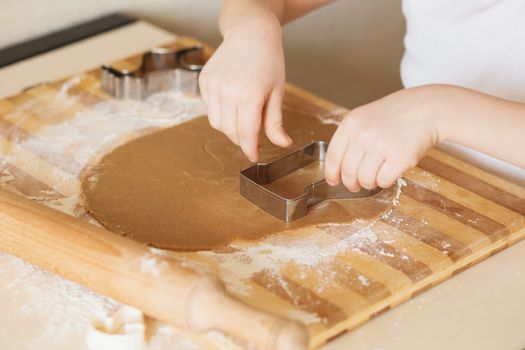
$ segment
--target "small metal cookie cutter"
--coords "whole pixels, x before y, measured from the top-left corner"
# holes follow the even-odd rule
[[[369,190],[363,189],[355,193],[348,191],[343,184],[333,187],[327,184],[325,180],[319,180],[306,187],[303,194],[295,198],[286,198],[270,190],[264,186],[315,161],[324,162],[329,143],[317,141],[268,163],[259,163],[240,171],[240,191],[241,195],[275,217],[288,223],[306,215],[308,208],[322,201],[332,199],[348,199],[368,197],[378,193],[381,189]]]
[[[198,94],[198,76],[204,65],[205,59],[202,46],[187,47],[189,48],[178,49],[156,48],[151,50],[143,55],[141,64],[139,68],[135,70],[122,70],[106,65],[102,66],[101,84],[103,91],[118,99],[143,99],[153,93],[161,91],[172,90],[180,91],[189,94]]]

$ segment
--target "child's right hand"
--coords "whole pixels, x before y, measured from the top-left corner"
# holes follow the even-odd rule
[[[199,81],[202,96],[208,108],[208,118],[212,127],[224,133],[233,143],[237,144],[253,163],[258,160],[258,133],[263,126],[268,139],[277,146],[287,147],[293,142],[283,129],[281,108],[285,82],[285,69],[280,24],[278,20],[266,17],[263,21],[249,19],[230,28],[224,33],[224,40],[202,70]]]

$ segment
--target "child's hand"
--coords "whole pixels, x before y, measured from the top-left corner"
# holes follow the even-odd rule
[[[326,158],[325,169],[325,176],[328,183],[335,186],[341,180],[348,189],[355,192],[362,188],[371,189],[378,186],[384,188],[391,186],[406,170],[415,166],[421,157],[440,140],[438,113],[436,109],[439,91],[439,87],[429,86],[399,91],[377,101],[355,109],[346,116],[339,126],[330,143]]]
[[[249,19],[228,29],[224,34],[224,40],[215,53],[207,63],[201,73],[199,81],[203,98],[208,107],[208,116],[211,126],[227,135],[232,142],[239,146],[252,162],[258,160],[258,136],[262,123],[270,142],[285,148],[291,144],[291,140],[282,127],[282,114],[281,107],[285,81],[285,72],[280,23],[275,19],[267,18],[263,20]]]

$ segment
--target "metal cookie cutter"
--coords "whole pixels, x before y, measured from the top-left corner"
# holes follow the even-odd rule
[[[329,143],[318,141],[310,144],[298,150],[285,155],[272,162],[266,163],[260,163],[240,171],[240,194],[275,217],[288,223],[306,215],[308,208],[322,201],[332,199],[349,199],[367,197],[378,193],[381,189],[369,190],[364,189],[355,193],[348,191],[343,184],[333,187],[327,184],[324,179],[314,182],[305,188],[304,194],[294,198],[285,198],[263,186],[316,161],[324,162]]]
[[[202,46],[188,47],[190,48],[176,49],[156,48],[144,54],[142,58],[142,62],[139,68],[135,70],[122,70],[106,65],[102,66],[101,86],[104,91],[116,98],[123,99],[142,99],[153,93],[161,91],[172,90],[180,91],[190,94],[198,94],[198,76],[204,65],[205,59]]]

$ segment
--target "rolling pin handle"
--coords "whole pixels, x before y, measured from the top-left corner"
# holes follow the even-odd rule
[[[204,332],[212,329],[214,324],[213,319],[219,315],[210,314],[210,310],[208,310],[208,303],[221,303],[221,300],[227,296],[222,283],[215,275],[205,274],[200,275],[196,275],[198,279],[191,291],[187,301],[186,320],[187,328],[195,332]]]
[[[271,350],[275,349],[280,350],[304,350],[308,348],[308,344],[309,340],[308,333],[303,325],[296,322],[289,321],[285,321],[278,326],[280,326],[277,332],[275,332],[274,340],[270,340],[266,349],[264,350]]]
[[[186,313],[186,322],[189,329],[196,332],[202,332],[214,329],[232,335],[247,344],[253,345],[260,350],[306,350],[308,346],[308,334],[306,327],[296,322],[290,321],[260,310],[255,309],[229,295],[226,291],[221,281],[215,275],[201,275],[189,295]]]

